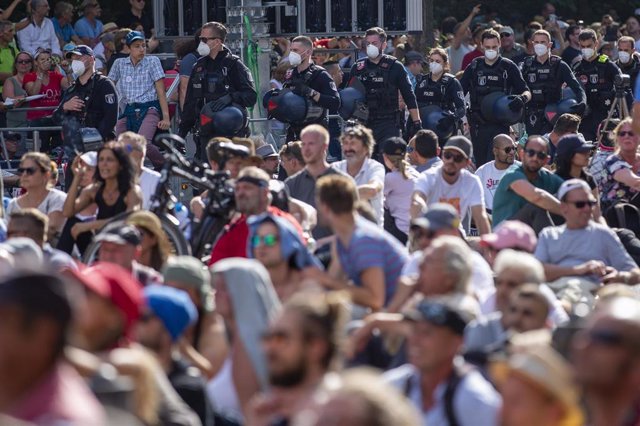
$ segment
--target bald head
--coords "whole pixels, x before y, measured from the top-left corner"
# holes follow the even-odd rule
[[[513,139],[508,135],[506,134],[497,134],[493,139],[493,146],[496,147],[501,147],[512,146],[514,143]]]

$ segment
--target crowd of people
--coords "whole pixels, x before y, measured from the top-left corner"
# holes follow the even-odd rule
[[[464,20],[443,19],[433,49],[418,51],[413,36],[388,37],[380,27],[352,37],[275,39],[272,87],[264,100],[270,118],[278,120],[270,142],[251,133],[247,112],[259,99],[250,69],[225,46],[227,27],[215,21],[204,24],[194,39],[178,45],[178,92],[169,99],[162,62],[148,53],[157,45],[143,1],[133,0],[117,24],[101,24],[99,3],[85,0],[73,26],[73,5],[58,1],[51,20],[47,0],[30,0],[28,24],[7,22],[17,0],[0,17],[0,79],[3,83],[2,113],[8,127],[61,125],[63,131],[44,134],[40,152],[29,151],[27,130],[3,134],[2,157],[17,170],[1,172],[6,195],[0,223],[0,424],[147,425],[541,425],[632,425],[640,419],[640,273],[640,90],[631,117],[623,106],[631,103],[640,60],[640,19],[634,14],[621,24],[613,12],[594,25],[557,17],[551,3],[529,24],[502,25],[497,15],[476,6]],[[166,183],[168,160],[214,180],[223,193],[197,192],[174,208],[190,211],[179,219],[156,216],[158,185]],[[224,222],[202,258],[181,253],[165,222],[190,235],[211,218]],[[177,110],[179,135],[191,135],[198,147],[193,159],[175,147],[170,153],[153,141],[156,134],[168,131]],[[343,126],[333,126],[336,113],[346,120]]]

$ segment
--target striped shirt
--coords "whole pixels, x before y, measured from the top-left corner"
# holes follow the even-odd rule
[[[120,58],[115,61],[108,75],[109,78],[114,81],[119,97],[124,104],[143,103],[153,101],[158,99],[157,93],[155,87],[155,82],[164,78],[164,72],[160,62],[159,58],[152,56],[145,56],[138,64],[134,66],[130,57]]]

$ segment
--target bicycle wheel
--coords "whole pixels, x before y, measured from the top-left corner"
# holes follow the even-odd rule
[[[219,217],[208,216],[194,231],[191,243],[191,247],[193,256],[201,260],[206,264],[209,257],[210,257],[211,251],[228,222],[229,221]]]
[[[191,251],[188,243],[184,236],[176,224],[167,216],[162,216],[160,219],[162,229],[167,236],[171,245],[171,255],[190,255]],[[82,259],[83,263],[89,265],[98,260],[98,252],[100,243],[96,242],[94,236],[94,241],[88,246]],[[96,235],[103,231],[105,228],[115,226],[124,226],[125,224],[127,214],[123,220],[118,216],[104,225]]]

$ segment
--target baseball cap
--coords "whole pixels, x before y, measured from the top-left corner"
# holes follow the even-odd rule
[[[405,64],[409,64],[411,62],[418,61],[422,63],[426,63],[424,56],[420,53],[416,51],[410,51],[405,53]]]
[[[143,291],[147,305],[154,315],[160,319],[174,342],[180,338],[188,326],[195,322],[198,316],[196,308],[189,296],[185,291],[170,287],[157,285],[146,286]]]
[[[81,155],[81,159],[84,163],[88,165],[88,166],[95,167],[97,166],[97,152],[95,151],[90,151]]]
[[[460,218],[455,208],[449,204],[441,203],[434,203],[424,215],[411,221],[411,226],[422,228],[434,231],[437,231],[443,229],[457,229],[460,224]]]
[[[135,41],[138,40],[145,40],[144,34],[142,32],[136,31],[132,31],[126,36],[125,41],[126,45],[129,46]]]
[[[260,156],[263,160],[264,159],[271,157],[279,157],[279,155],[275,150],[271,144],[267,143],[266,144],[261,146],[256,149],[256,155]]]
[[[584,180],[578,179],[569,179],[562,183],[558,191],[557,196],[559,200],[563,200],[567,193],[575,189],[583,189],[590,194],[591,190],[588,184]]]
[[[585,140],[581,135],[575,134],[570,134],[561,137],[558,142],[556,150],[556,157],[568,158],[579,152],[584,153],[588,152],[594,149],[595,145],[587,142]]]
[[[512,35],[514,34],[514,30],[510,27],[509,26],[505,26],[501,28],[499,32],[501,34],[506,33]]]
[[[68,272],[87,288],[99,296],[110,301],[121,313],[125,320],[125,327],[124,334],[128,336],[133,325],[140,315],[140,310],[144,302],[142,286],[133,276],[131,272],[116,264],[104,262],[99,262],[79,272],[69,269]]]
[[[141,241],[141,234],[134,226],[118,224],[113,224],[112,226],[108,227],[97,235],[95,239],[96,242],[110,242],[118,244],[126,245],[128,244],[138,246]]]
[[[94,51],[89,46],[85,45],[77,45],[79,46],[75,46],[72,50],[70,50],[65,53],[65,57],[68,58],[73,55],[88,56],[95,57]]]
[[[470,140],[464,136],[455,136],[448,139],[443,148],[444,149],[452,149],[456,150],[460,152],[466,156],[466,158],[471,158],[472,154],[472,145]]]
[[[453,304],[448,301],[438,301],[426,299],[420,302],[416,308],[409,311],[403,316],[405,320],[414,322],[425,321],[437,326],[448,328],[456,334],[463,335],[466,325],[473,319],[471,314]]]
[[[493,233],[483,235],[481,238],[481,245],[492,247],[497,250],[510,249],[518,249],[523,250],[529,253],[533,253],[537,244],[537,238],[533,229],[528,225],[522,222],[513,220],[509,220],[501,223],[497,226]]]
[[[383,143],[382,149],[384,154],[391,155],[404,155],[406,151],[407,144],[402,138],[398,137],[393,137],[386,139]]]

